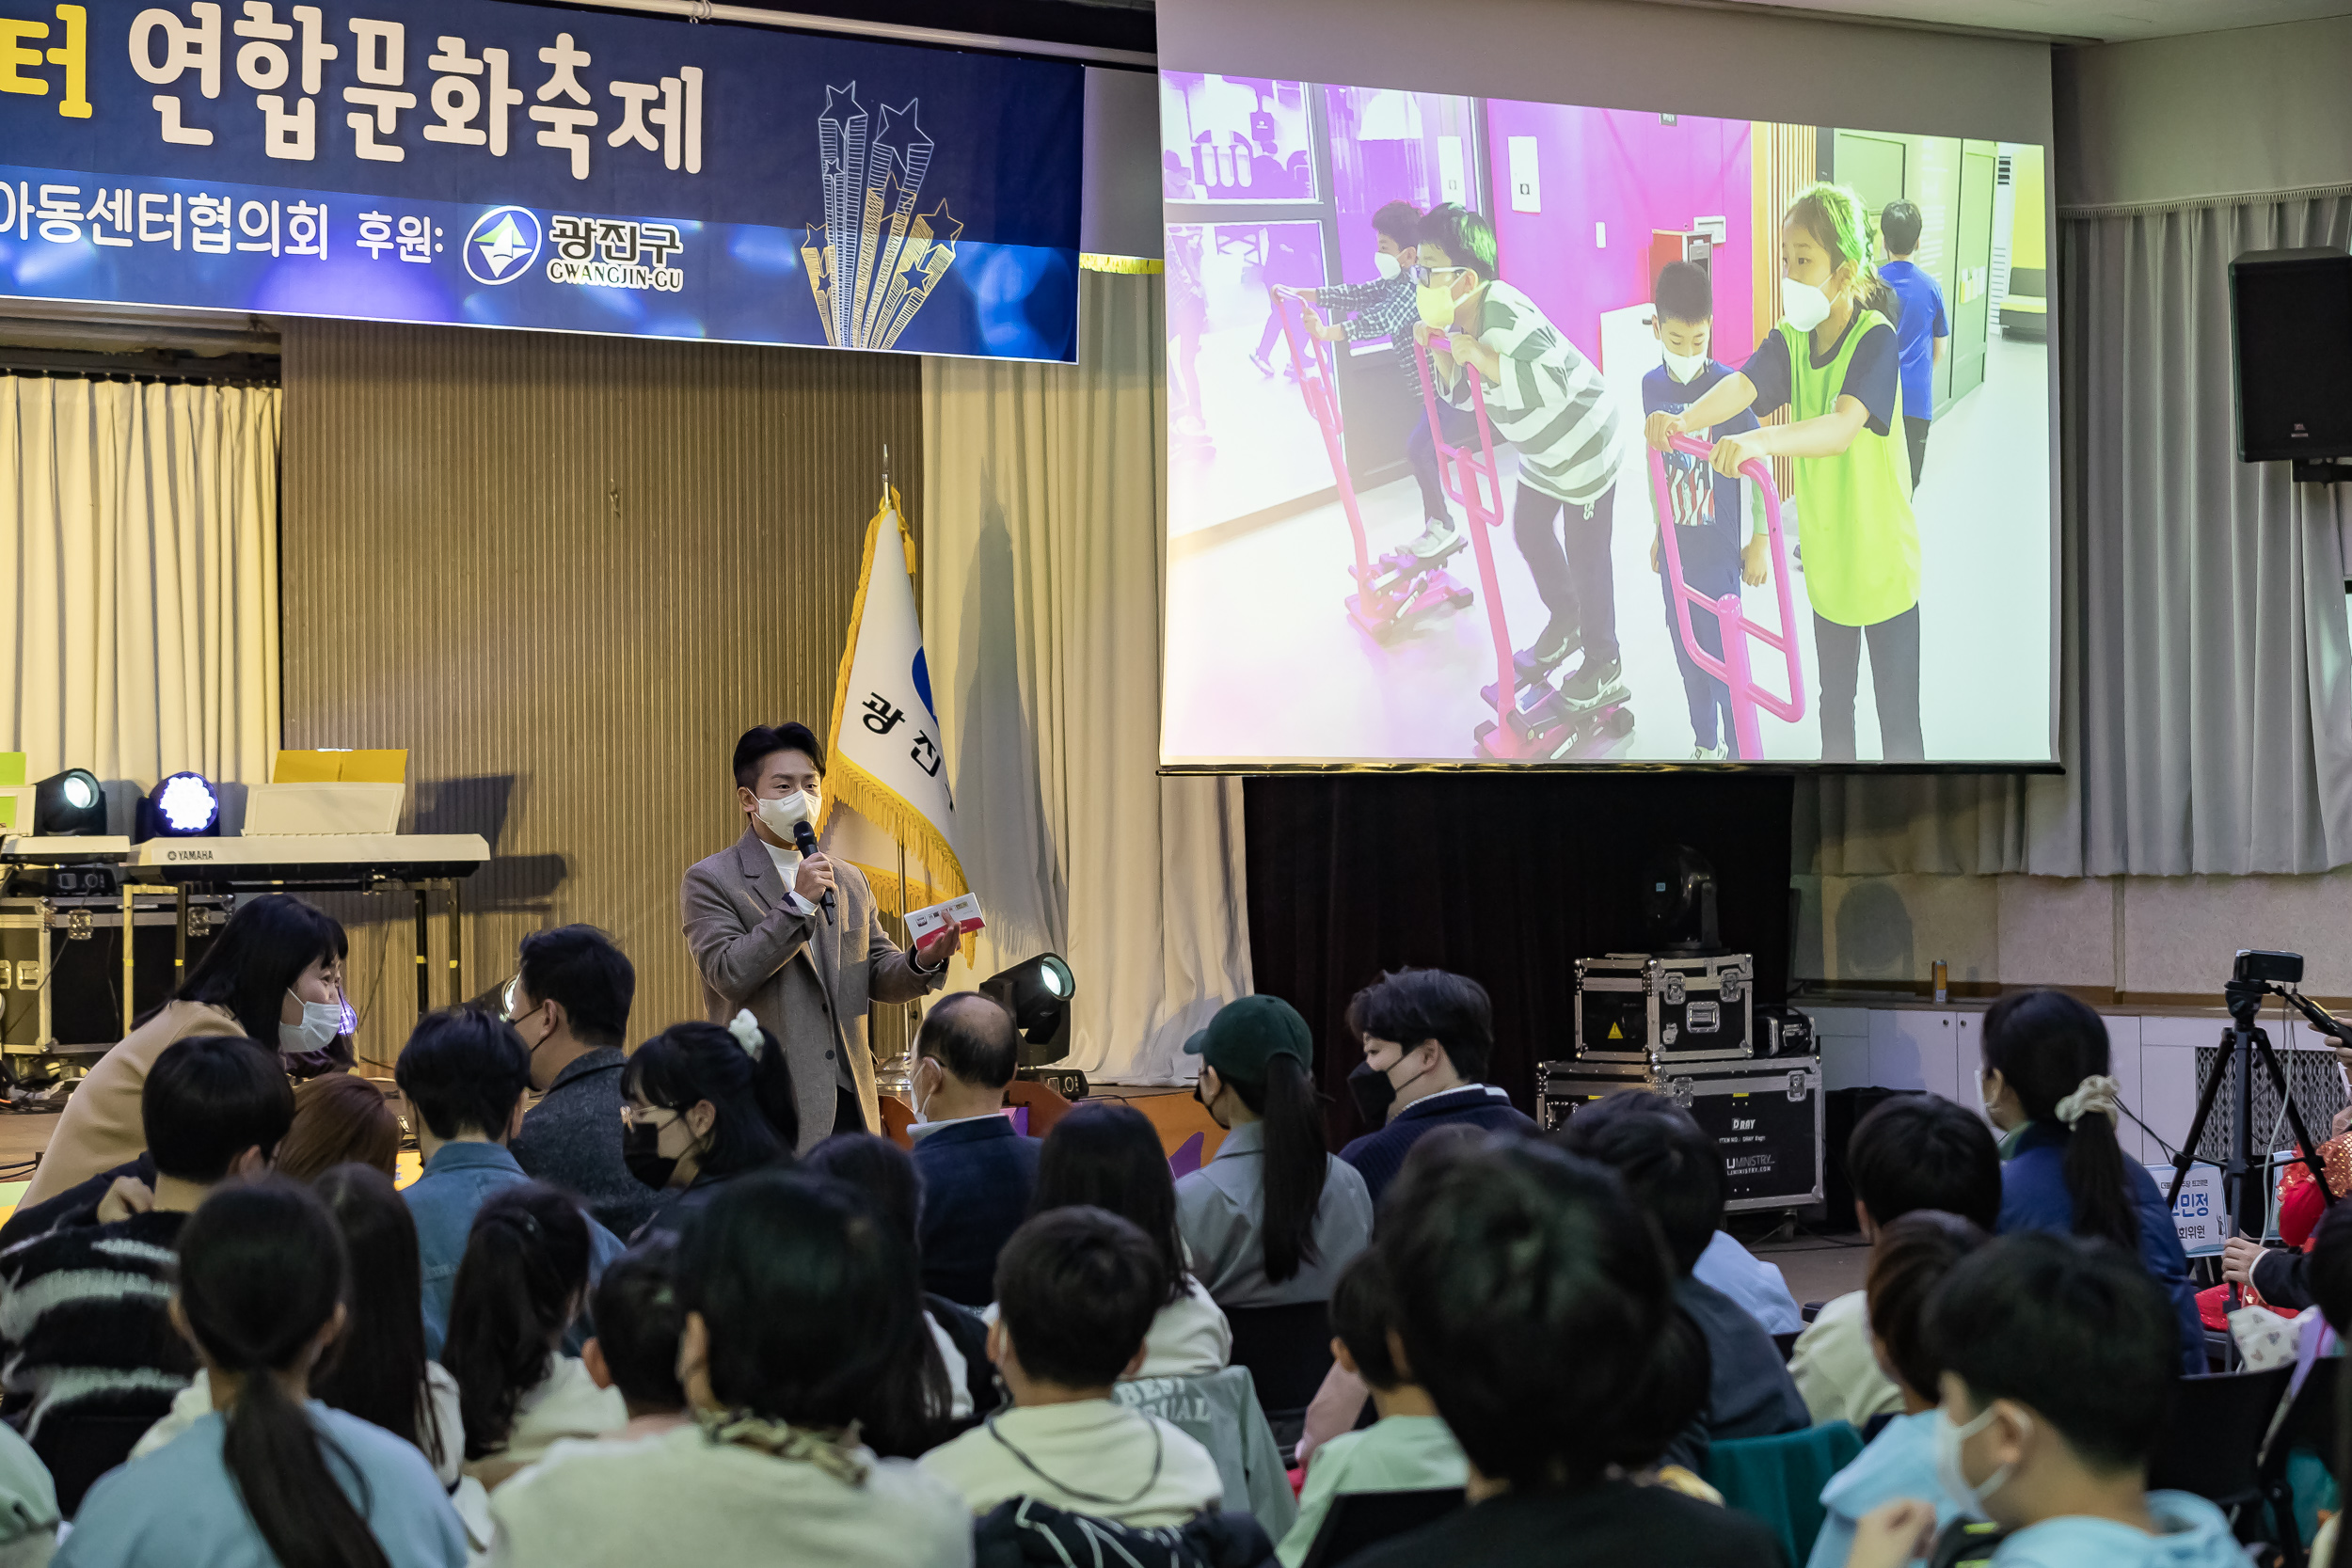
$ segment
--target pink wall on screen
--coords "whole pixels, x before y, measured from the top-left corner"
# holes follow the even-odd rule
[[[1714,356],[1737,368],[1755,344],[1749,122],[1686,116],[1668,126],[1655,114],[1487,99],[1486,107],[1500,275],[1533,297],[1587,356],[1598,359],[1602,312],[1648,302],[1648,254],[1653,230],[1684,230],[1702,214],[1727,218],[1728,238],[1714,257]],[[1536,136],[1540,213],[1512,211],[1509,137]],[[1595,249],[1595,223],[1606,224],[1606,248]]]

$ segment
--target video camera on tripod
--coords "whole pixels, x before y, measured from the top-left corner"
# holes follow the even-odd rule
[[[2173,1161],[2175,1176],[2167,1198],[2168,1209],[2176,1203],[2225,1078],[2233,1084],[2229,1157],[2222,1163],[2224,1205],[2231,1236],[2260,1235],[2265,1199],[2251,1186],[2267,1164],[2254,1156],[2251,1068],[2259,1056],[2296,1137],[2299,1160],[2311,1170],[2326,1206],[2332,1207],[2339,1196],[2330,1189],[2316,1145],[2308,1131],[2267,1035],[2255,1022],[2265,997],[2275,995],[2300,1013],[2313,1028],[2334,1041],[2340,1054],[2352,1048],[2352,1029],[2299,992],[2305,963],[2300,954],[2265,950],[2239,950],[2224,995],[2232,1022],[2200,1092],[2198,1107],[2185,1141]],[[2236,1303],[2236,1287],[2232,1286],[2231,1306]]]

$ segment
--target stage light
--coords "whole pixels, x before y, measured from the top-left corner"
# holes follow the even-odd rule
[[[183,771],[166,777],[140,803],[140,837],[190,837],[217,835],[220,813],[217,794],[209,782],[195,772]]]
[[[1642,903],[1651,951],[1661,953],[1719,953],[1723,951],[1719,928],[1717,878],[1711,861],[1690,846],[1677,845],[1657,852],[1643,871]]]
[[[1024,1038],[1019,1059],[1023,1068],[1058,1060],[1067,1054],[1070,1036],[1070,1003],[1074,993],[1074,980],[1068,964],[1058,956],[1048,952],[1013,966],[982,982],[978,990],[1008,1008]]]
[[[95,776],[82,768],[71,768],[41,781],[36,785],[32,831],[35,835],[56,837],[103,835],[107,824],[103,793]]]

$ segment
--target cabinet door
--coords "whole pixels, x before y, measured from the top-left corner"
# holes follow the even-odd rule
[[[1890,1009],[1872,1013],[1870,1051],[1873,1085],[1913,1092],[1928,1091],[1951,1099],[1957,1061],[1956,1013],[1943,1010]]]

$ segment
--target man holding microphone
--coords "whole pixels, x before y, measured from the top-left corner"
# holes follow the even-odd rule
[[[866,1035],[868,1002],[906,1003],[939,988],[960,935],[952,923],[918,944],[911,955],[897,948],[880,925],[874,896],[862,872],[815,850],[813,830],[819,813],[823,755],[814,733],[798,721],[747,730],[734,748],[734,776],[747,828],[736,845],[695,864],[685,874],[680,897],[685,935],[702,978],[707,1017],[723,1024],[745,1007],[782,1043],[791,1073],[800,1126],[797,1152],[803,1152],[834,1131],[876,1131],[881,1125],[872,1054]]]

